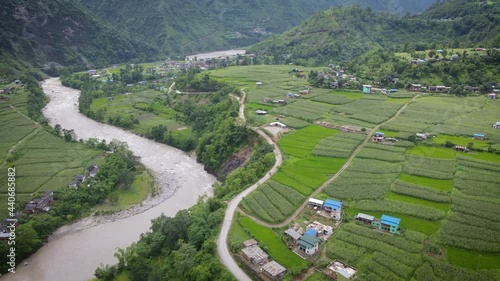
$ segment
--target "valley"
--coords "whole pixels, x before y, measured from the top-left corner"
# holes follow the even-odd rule
[[[0,209],[0,271],[2,280],[66,280],[119,281],[168,280],[407,280],[500,280],[500,181],[497,175],[500,170],[500,4],[494,1],[451,0],[410,2],[396,0],[252,1],[186,1],[179,3],[151,0],[138,4],[133,1],[31,1],[8,0],[2,6],[0,24],[0,166],[9,172],[0,176],[0,203],[9,207]]]

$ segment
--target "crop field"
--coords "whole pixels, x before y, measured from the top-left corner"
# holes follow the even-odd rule
[[[285,106],[281,107],[275,107],[272,111],[273,114],[280,115],[290,116],[309,121],[313,121],[321,118],[327,114],[333,107],[322,103],[315,102],[304,100],[296,100],[295,102],[291,102]]]
[[[373,124],[378,124],[383,122],[387,120],[396,113],[401,106],[401,104],[396,103],[392,103],[386,102],[385,97],[379,98],[375,98],[375,96],[369,96],[346,104],[335,106],[333,110],[338,113],[342,113],[347,115],[350,119],[354,119]]]
[[[65,142],[62,138],[56,137],[37,125],[31,120],[16,111],[17,110],[26,115],[26,95],[20,93],[16,96],[11,95],[8,102],[0,101],[0,111],[0,131],[7,132],[0,135],[0,162],[3,166],[16,167],[16,201],[18,210],[24,208],[24,204],[33,198],[36,193],[41,193],[47,190],[57,190],[65,187],[73,179],[74,175],[83,173],[84,169],[88,164],[96,162],[95,158],[99,152],[88,148],[82,144]],[[2,183],[0,193],[0,203],[4,204],[8,198],[5,196],[6,188]],[[7,183],[7,174],[3,172],[0,176],[0,182]],[[1,208],[0,215],[2,219],[7,215],[7,208]],[[8,155],[9,161],[3,164]],[[9,104],[15,106],[15,110],[11,108]]]
[[[325,128],[320,126],[314,125],[310,125],[310,126],[289,134],[284,137],[278,141],[278,143],[285,154],[289,155],[294,157],[303,158],[310,154],[317,143],[324,138],[332,136],[339,133],[341,131]]]
[[[254,222],[248,217],[242,217],[239,221],[244,228],[246,228],[259,243],[264,248],[268,249],[268,253],[270,257],[285,267],[289,270],[294,269],[301,269],[306,268],[308,263],[297,255],[290,251],[284,242],[281,240],[279,235],[273,231],[265,227],[261,226]]]
[[[247,97],[249,102],[263,103],[263,99],[266,97],[273,99],[284,99],[288,101],[291,99],[285,98],[286,91],[298,94],[298,91],[305,89],[309,84],[306,79],[295,77],[289,72],[298,67],[287,65],[254,65],[250,66],[240,66],[232,67],[211,71],[210,75],[219,80],[227,82],[238,87],[244,87],[247,91]],[[314,89],[311,94],[303,97],[307,98],[311,98],[317,95],[320,95],[331,91],[326,89]],[[311,70],[320,68],[307,68],[299,67],[306,73]],[[254,84],[261,81],[264,84],[258,87]]]
[[[452,159],[447,159],[431,158],[408,155],[403,170],[404,173],[412,175],[419,176],[427,177],[437,179],[453,179],[455,168],[455,161]]]
[[[344,158],[348,158],[359,144],[367,137],[363,134],[349,133],[340,133],[331,137],[321,140],[314,148],[312,152],[313,155]]]
[[[312,98],[313,101],[330,104],[335,105],[339,105],[349,103],[354,101],[355,100],[345,97],[347,96],[337,94],[335,92],[331,93],[325,94]]]

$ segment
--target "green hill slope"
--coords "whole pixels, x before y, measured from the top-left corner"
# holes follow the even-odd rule
[[[479,44],[491,47],[500,45],[500,1],[491,1],[453,0],[440,4],[436,4],[422,14],[410,16],[398,16],[377,12],[359,7],[343,8],[334,8],[317,14],[298,26],[280,35],[267,39],[251,48],[251,50],[261,54],[280,56],[284,54],[290,54],[292,59],[300,63],[317,64],[323,64],[327,61],[343,62],[359,56],[375,48],[382,48],[387,50],[402,51],[422,50],[439,47],[469,47]]]
[[[282,0],[266,1],[256,0],[244,1],[200,0],[172,1],[150,0],[141,2],[126,0],[90,0],[80,2],[109,23],[118,26],[123,26],[129,34],[136,36],[159,47],[168,54],[183,54],[206,50],[210,50],[248,45],[255,43],[272,33],[280,33],[292,27],[319,11],[335,6],[349,6],[357,4],[377,10],[389,11],[393,13],[420,12],[431,4],[433,0],[416,1],[416,3],[398,0],[320,0],[316,1],[298,0]]]
[[[0,53],[1,61],[4,65],[14,61],[23,61],[37,66],[41,66],[49,62],[53,62],[68,65],[90,66],[136,59],[145,60],[151,55],[155,53],[155,48],[132,38],[123,32],[101,21],[77,2],[61,0],[4,0],[1,5],[0,12]]]

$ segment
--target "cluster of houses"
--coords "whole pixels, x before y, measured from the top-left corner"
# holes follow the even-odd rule
[[[41,198],[34,199],[32,200],[25,206],[24,211],[25,213],[32,214],[38,212],[47,212],[49,211],[53,201],[54,200],[53,195],[53,191],[50,190],[45,192]]]
[[[375,217],[365,214],[361,213],[357,213],[359,214],[355,216],[355,220],[371,226],[372,227],[391,233],[396,234],[400,234],[400,230],[399,226],[402,219],[386,215],[382,215],[380,219],[376,219]]]
[[[343,203],[342,202],[330,199],[322,200],[317,199],[313,198],[309,198],[308,205],[309,209],[317,210],[319,214],[323,216],[328,218],[332,218],[338,221],[340,221],[342,217],[342,207]]]
[[[73,180],[68,184],[68,187],[73,188],[77,188],[88,178],[84,175],[75,175]],[[99,170],[99,169],[98,165],[94,164],[90,164],[86,169],[86,173],[89,179],[94,179],[97,174]]]
[[[269,261],[269,255],[258,246],[258,242],[254,239],[248,240],[243,242],[242,255],[248,263],[249,266],[254,270],[265,275],[272,280],[281,280],[286,272],[286,268],[281,265],[275,261]]]

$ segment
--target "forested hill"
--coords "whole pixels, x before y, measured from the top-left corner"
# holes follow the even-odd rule
[[[106,24],[77,2],[69,0],[2,0],[0,6],[0,77],[10,76],[16,72],[16,68],[23,68],[22,64],[13,65],[13,62],[24,61],[39,67],[47,63],[54,62],[65,65],[94,66],[123,61],[138,60],[145,60],[150,56],[156,53],[156,49],[143,42],[134,39],[119,29]]]
[[[234,0],[230,1],[216,0],[193,0],[175,1],[153,0],[142,1],[128,0],[79,0],[83,4],[106,21],[116,26],[123,26],[131,36],[136,36],[161,48],[167,55],[192,53],[200,51],[243,46],[253,44],[273,33],[280,33],[298,24],[315,13],[338,5],[349,6],[358,4],[364,7],[396,13],[410,12],[415,13],[422,11],[435,0],[408,1],[404,0],[277,0],[270,1],[254,0]]]
[[[294,28],[280,35],[269,38],[251,48],[252,51],[263,54],[278,56],[289,54],[296,62],[308,64],[323,64],[328,61],[337,62],[348,61],[374,48],[380,47],[386,50],[403,51],[422,50],[442,47],[456,48],[476,46],[493,47],[500,47],[500,1],[451,0],[440,4],[438,2],[422,14],[410,16],[399,16],[378,12],[357,6],[348,8],[334,8],[321,12]]]

